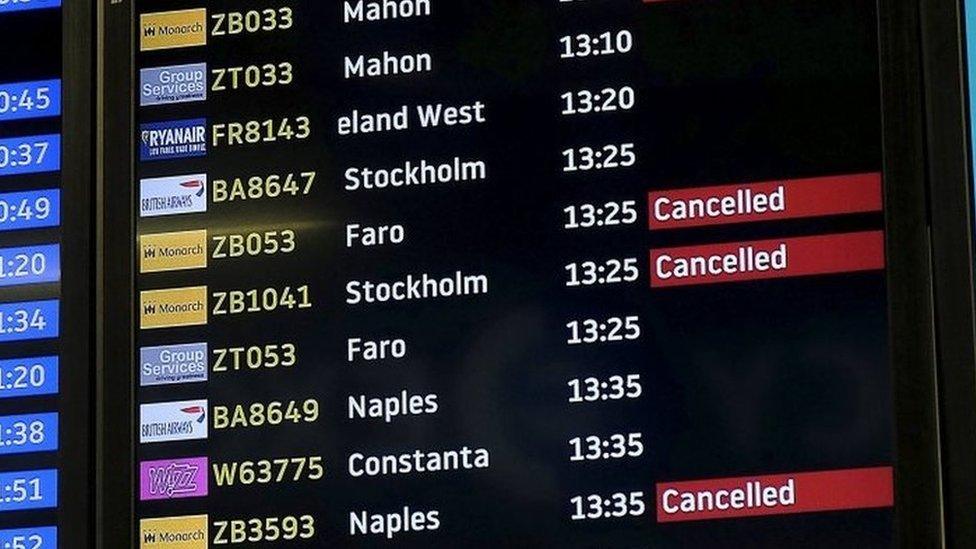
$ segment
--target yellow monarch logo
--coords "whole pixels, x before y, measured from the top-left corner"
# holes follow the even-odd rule
[[[145,549],[207,549],[209,536],[208,529],[209,515],[195,515],[144,519],[140,521],[140,548]]]
[[[203,268],[207,267],[208,263],[207,242],[208,230],[195,230],[189,231],[140,235],[140,272],[145,273]]]
[[[208,292],[206,286],[141,291],[140,296],[140,316],[142,329],[161,328],[185,326],[204,325],[208,323]]]
[[[207,45],[207,12],[205,8],[183,10],[143,14],[140,18],[140,51],[146,51]]]

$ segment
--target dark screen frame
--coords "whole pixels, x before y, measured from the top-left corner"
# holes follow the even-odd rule
[[[936,333],[938,345],[946,536],[948,546],[965,545],[976,535],[976,516],[971,512],[976,500],[976,440],[973,435],[976,431],[976,297],[974,289],[973,209],[969,119],[963,1],[959,0],[940,0],[923,4],[920,11],[923,22],[921,36],[926,98],[927,165],[931,200],[931,217],[937,318]]]
[[[921,52],[918,5],[913,2],[878,0],[882,91],[885,188],[891,369],[894,382],[896,461],[896,537],[898,547],[942,547],[944,537],[940,451],[932,261],[926,182]],[[99,548],[137,547],[138,520],[135,515],[135,474],[134,470],[136,415],[132,359],[135,348],[134,282],[136,273],[134,251],[135,213],[133,208],[136,80],[134,43],[136,22],[133,0],[101,0],[98,5],[99,48],[98,53],[98,241],[101,248],[97,266],[98,330],[98,474],[97,511]]]
[[[96,233],[100,251],[96,264],[95,297],[98,307],[96,318],[97,373],[96,388],[98,395],[96,414],[98,441],[96,469],[96,547],[107,549],[136,546],[137,540],[134,509],[135,469],[135,415],[132,359],[134,355],[135,319],[130,291],[134,286],[135,261],[132,243],[134,228],[133,194],[135,165],[132,152],[134,148],[134,98],[137,85],[134,74],[134,7],[129,0],[99,0],[97,7],[97,92]]]
[[[933,269],[927,195],[925,104],[931,97],[923,87],[921,26],[925,23],[918,3],[893,0],[879,0],[883,131],[883,160],[886,206],[891,356],[894,387],[896,446],[896,528],[899,547],[944,547],[943,486],[941,465],[937,358],[935,334],[935,298],[933,294]]]
[[[67,366],[61,370],[61,445],[59,514],[61,543],[84,549],[94,546],[94,522],[92,488],[94,480],[94,409],[95,395],[92,384],[95,360],[93,341],[93,285],[94,237],[92,224],[94,169],[93,163],[94,83],[94,23],[92,3],[67,0],[62,3],[63,68],[62,157],[62,223],[61,230],[62,254],[62,331],[60,339],[61,354]]]

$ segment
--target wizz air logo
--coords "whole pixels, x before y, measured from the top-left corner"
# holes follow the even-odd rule
[[[196,497],[203,497],[208,495],[208,460],[205,456],[198,458],[191,458],[142,462],[141,467],[141,500],[174,499]]]

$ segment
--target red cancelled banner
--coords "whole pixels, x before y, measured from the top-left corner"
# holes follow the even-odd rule
[[[821,216],[882,211],[882,189],[880,172],[860,174],[694,188],[650,192],[648,197],[649,229],[656,230]]]
[[[845,510],[893,507],[893,467],[872,468],[829,471],[665,483],[657,484],[657,521],[661,523]]]
[[[864,232],[685,247],[650,250],[650,279],[652,288],[706,284],[874,270],[883,269],[885,265],[884,248],[884,236],[882,231]]]

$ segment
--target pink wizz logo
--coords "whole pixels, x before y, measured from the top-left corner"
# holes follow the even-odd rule
[[[208,473],[209,463],[207,457],[198,457],[141,462],[140,468],[140,500],[176,499],[208,496]]]

